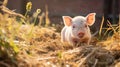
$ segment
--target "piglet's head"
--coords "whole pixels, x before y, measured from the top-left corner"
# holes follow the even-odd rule
[[[90,31],[88,26],[89,26],[93,25],[95,21],[95,17],[96,13],[91,13],[89,14],[85,17],[81,16],[77,16],[73,18],[72,18],[68,16],[63,16],[63,20],[65,25],[66,26],[70,29],[67,30],[71,30],[70,35],[71,33],[72,37],[78,38],[82,38],[86,36],[87,36]]]

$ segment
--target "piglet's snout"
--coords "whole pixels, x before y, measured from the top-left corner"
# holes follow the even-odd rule
[[[79,32],[78,35],[79,38],[81,38],[85,35],[84,34],[83,32]]]

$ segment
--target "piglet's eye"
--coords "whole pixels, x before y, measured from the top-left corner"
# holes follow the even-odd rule
[[[75,28],[74,24],[73,27],[74,28]]]
[[[87,25],[84,26],[87,27]]]

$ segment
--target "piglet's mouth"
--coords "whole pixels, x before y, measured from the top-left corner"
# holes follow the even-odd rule
[[[81,38],[85,37],[84,36],[84,33],[78,33],[78,37]]]
[[[83,36],[81,35],[77,36],[80,38],[83,38]]]

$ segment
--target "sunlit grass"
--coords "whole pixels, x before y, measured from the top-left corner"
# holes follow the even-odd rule
[[[109,37],[113,35],[118,33],[119,31],[119,21],[118,24],[111,24],[111,23],[108,19],[107,22],[107,27],[103,27],[104,21],[104,17],[102,17],[102,20],[99,32],[99,36],[100,38],[104,39],[105,37]],[[102,37],[103,37],[104,38],[102,38]]]
[[[109,20],[107,20],[107,25],[108,27],[107,28],[103,27],[104,19],[103,17],[102,21],[99,33],[100,34],[100,38],[102,38],[101,41],[102,39],[101,44],[102,45],[104,45],[106,49],[111,50],[120,50],[120,46],[119,48],[120,44],[120,32],[119,34],[120,28],[120,20],[119,18],[118,24],[111,24]],[[102,32],[102,30],[103,30],[103,31]],[[101,34],[102,34],[102,35],[101,36]],[[104,41],[103,42],[103,40],[104,40]]]

